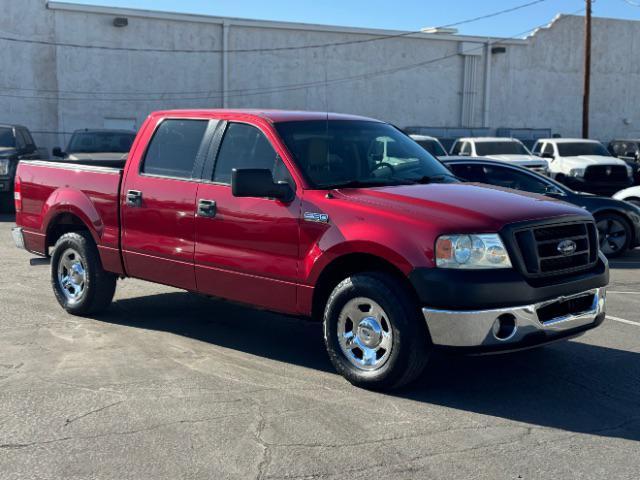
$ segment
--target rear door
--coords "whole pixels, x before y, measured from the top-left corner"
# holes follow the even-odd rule
[[[231,171],[235,168],[259,168],[271,170],[275,180],[288,182],[295,190],[295,183],[271,141],[263,131],[254,125],[232,122],[221,126],[216,136],[221,138],[215,161],[198,190],[197,199],[200,209],[195,219],[196,231],[195,264],[198,291],[215,296],[279,311],[296,313],[296,292],[297,288],[300,202],[298,196],[290,203],[264,198],[239,198],[231,195]]]
[[[204,119],[175,119],[167,118],[158,123],[146,150],[137,163],[130,166],[123,186],[125,199],[122,205],[122,220],[123,224],[122,247],[126,271],[130,276],[195,291],[194,255],[195,239],[195,199],[207,151],[216,122]]]

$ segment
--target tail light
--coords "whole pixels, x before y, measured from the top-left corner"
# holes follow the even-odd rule
[[[16,212],[20,212],[22,209],[21,185],[21,183],[20,176],[16,176],[14,186],[14,198],[15,208]]]

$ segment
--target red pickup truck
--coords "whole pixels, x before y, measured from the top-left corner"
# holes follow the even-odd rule
[[[122,165],[103,166],[33,161],[20,162],[15,183],[17,226],[12,232],[17,245],[39,255],[51,256],[51,280],[57,300],[70,314],[89,315],[109,307],[119,277],[134,277],[282,313],[310,317],[323,322],[326,347],[336,369],[355,385],[376,389],[394,388],[412,381],[423,371],[430,353],[439,347],[481,353],[517,350],[575,336],[604,321],[608,265],[599,248],[593,218],[582,209],[547,198],[484,185],[459,183],[449,170],[399,130],[387,123],[355,116],[321,113],[241,110],[159,111],[147,119]]]

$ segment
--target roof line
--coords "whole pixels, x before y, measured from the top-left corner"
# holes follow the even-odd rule
[[[404,32],[397,30],[337,26],[296,22],[289,22],[265,20],[257,20],[233,17],[223,17],[200,14],[169,12],[141,9],[125,8],[71,3],[52,0],[47,0],[47,8],[52,10],[143,18],[162,20],[184,21],[198,23],[204,23],[220,25],[226,24],[230,25],[256,28],[296,30],[367,35],[390,36],[396,36]],[[410,33],[404,38],[427,39],[434,39],[446,41],[470,41],[485,42],[489,40],[506,44],[519,45],[528,43],[527,40],[499,37],[473,36],[454,34],[440,34]]]

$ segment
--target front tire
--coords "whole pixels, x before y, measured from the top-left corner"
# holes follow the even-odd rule
[[[601,214],[596,214],[595,217],[601,251],[609,258],[615,258],[625,253],[629,248],[632,233],[631,228],[626,219],[617,214],[608,212]]]
[[[330,358],[337,371],[355,386],[375,390],[382,390],[399,388],[415,380],[425,368],[431,348],[431,344],[426,325],[418,306],[403,286],[394,277],[382,273],[372,272],[352,275],[337,285],[329,297],[325,310],[323,323],[325,343]]]
[[[81,316],[86,316],[98,313],[106,309],[110,304],[114,296],[117,279],[115,275],[105,271],[102,267],[97,248],[91,236],[85,232],[73,232],[61,236],[56,243],[51,262],[51,281],[56,298],[60,305],[70,314]]]

